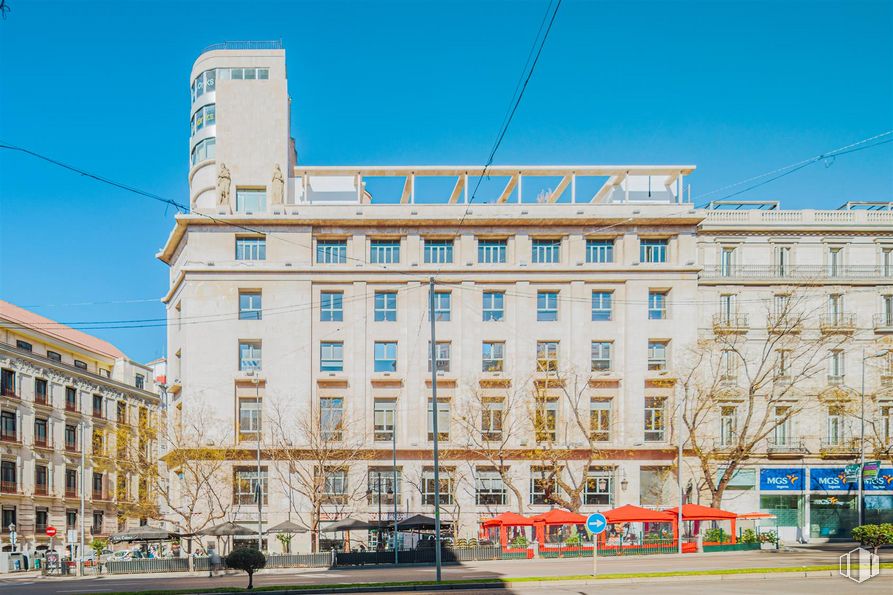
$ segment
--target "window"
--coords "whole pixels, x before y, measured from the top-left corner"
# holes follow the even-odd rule
[[[39,495],[47,495],[48,491],[48,469],[46,465],[41,465],[37,464],[34,469],[35,475],[35,493]],[[37,524],[40,525],[39,521]]]
[[[59,362],[63,361],[60,353],[54,351],[48,350],[47,353],[47,358],[53,361]]]
[[[374,404],[374,441],[391,441],[393,438],[395,423],[396,402],[392,400],[375,399]]]
[[[67,411],[77,411],[77,396],[76,389],[72,387],[65,387],[65,407]]]
[[[21,350],[31,352],[33,351],[33,346],[31,343],[21,340],[16,340],[16,347]]]
[[[827,443],[831,446],[841,446],[844,442],[844,411],[842,407],[838,406],[832,406],[828,408],[827,421]]]
[[[65,489],[66,497],[77,495],[78,487],[78,473],[77,469],[65,469]]]
[[[209,104],[198,108],[191,118],[191,133],[192,135],[206,126],[213,126],[216,122],[216,104]]]
[[[555,492],[557,488],[557,477],[551,477],[549,472],[543,469],[533,467],[530,472],[530,505],[543,505],[551,503],[551,497]]]
[[[644,424],[644,440],[647,442],[661,442],[665,440],[665,432],[666,428],[665,417],[666,398],[662,397],[645,397]]]
[[[539,291],[537,294],[537,321],[556,321],[558,317],[558,291]]]
[[[537,442],[554,442],[557,438],[557,424],[558,404],[557,400],[549,399],[537,399],[535,410],[534,421],[535,438]]]
[[[323,501],[326,503],[344,503],[347,494],[348,480],[347,470],[342,468],[327,468],[324,470],[323,487]]]
[[[258,398],[240,398],[238,401],[239,415],[239,440],[257,440],[260,436],[262,428],[262,400]]]
[[[191,165],[195,165],[200,162],[214,159],[216,155],[216,137],[210,137],[202,140],[195,144],[191,153]]]
[[[263,500],[263,504],[267,504],[268,498],[268,473],[266,467],[261,467],[259,474],[257,467],[237,467],[233,469],[233,503],[239,505],[256,504],[261,496]]]
[[[434,304],[434,317],[436,321],[450,321],[451,315],[451,292],[434,292],[433,298]]]
[[[737,440],[737,407],[733,406],[722,406],[720,409],[720,446],[725,447],[732,446]]]
[[[648,300],[648,319],[653,320],[662,320],[667,318],[667,298],[668,292],[664,291],[649,291]]]
[[[550,263],[560,263],[560,255],[561,239],[532,239],[532,262],[545,264]]]
[[[504,292],[498,291],[485,291],[483,294],[482,317],[483,321],[501,321],[504,317],[504,300],[505,296]]]
[[[402,472],[400,469],[394,470],[392,466],[388,468],[370,468],[368,472],[367,481],[367,500],[369,504],[393,504],[395,501],[400,504],[401,482],[401,476]]]
[[[453,262],[453,240],[429,240],[427,238],[424,242],[424,263],[448,264]]]
[[[486,399],[482,401],[481,414],[481,439],[487,441],[498,441],[503,439],[503,421],[505,404],[502,399]]]
[[[397,296],[396,292],[388,291],[377,291],[374,295],[374,321],[390,321],[392,322],[397,320]]]
[[[244,320],[262,320],[262,291],[240,291],[239,296],[239,319]]]
[[[844,368],[845,359],[843,350],[830,350],[829,355],[828,376],[829,382],[837,382],[841,381],[845,373]]]
[[[66,424],[64,430],[64,434],[65,450],[74,452],[78,451],[77,444],[77,427],[73,424]]]
[[[589,505],[613,505],[614,497],[614,473],[613,469],[591,468],[587,471],[586,478],[586,484],[584,490],[584,504]]]
[[[3,506],[1,510],[2,510],[2,529],[4,532],[8,530],[9,525],[17,524],[16,507],[14,506]]]
[[[3,369],[0,372],[0,392],[4,396],[16,396],[16,389],[15,372],[7,369]]]
[[[343,321],[343,292],[337,291],[325,291],[320,293],[320,320],[325,322],[328,321]]]
[[[588,239],[586,242],[586,263],[614,263],[614,239]]]
[[[787,378],[790,374],[790,354],[788,350],[784,349],[779,349],[777,352],[777,373],[780,378]]]
[[[791,272],[791,246],[775,246],[775,261],[776,275],[780,277],[788,276]]]
[[[0,486],[2,486],[4,492],[8,490],[11,491],[17,491],[18,487],[16,462],[8,460],[0,462]],[[8,527],[3,527],[3,529],[8,529]]]
[[[396,372],[397,368],[397,342],[374,342],[374,372]]]
[[[600,291],[592,291],[592,312],[591,317],[592,321],[610,321],[612,318],[612,292]]]
[[[262,370],[262,351],[261,342],[257,341],[241,341],[239,344],[239,371],[245,371]]]
[[[127,405],[125,402],[118,401],[116,405],[116,417],[117,423],[122,424],[128,424]]]
[[[317,240],[316,251],[316,260],[318,264],[345,264],[347,260],[347,240]]]
[[[882,304],[881,313],[879,322],[885,327],[893,327],[893,295],[882,296]]]
[[[668,239],[642,239],[640,242],[640,262],[647,263],[667,263],[667,258]]]
[[[843,323],[843,295],[837,294],[832,294],[828,296],[828,320],[830,324],[838,325]]]
[[[34,418],[34,442],[36,446],[41,446],[46,447],[48,444],[48,420],[45,418]]]
[[[730,276],[735,273],[736,255],[736,249],[733,247],[722,247],[720,255],[720,272],[721,276]]]
[[[92,478],[92,490],[93,498],[99,500],[103,499],[103,474],[94,472]]]
[[[893,445],[893,406],[886,406],[881,408],[883,445],[886,446]]]
[[[881,255],[881,259],[882,275],[885,277],[893,277],[893,248],[883,248]]]
[[[506,263],[507,240],[503,239],[478,239],[478,262],[486,264]]]
[[[94,510],[92,514],[93,521],[92,524],[91,531],[94,536],[99,535],[103,533],[104,512],[100,510]]]
[[[145,389],[145,376],[142,374],[135,374],[134,380],[134,384],[137,389]]]
[[[237,68],[220,68],[216,69],[217,75],[221,80],[265,80],[269,78],[269,69],[256,67],[239,67]],[[209,88],[206,90],[210,91],[213,89]],[[214,71],[205,71],[209,73]]]
[[[828,251],[828,276],[835,277],[842,275],[843,271],[843,249],[840,247],[830,247]]]
[[[72,530],[78,528],[78,511],[75,509],[66,509],[66,526],[68,530]]]
[[[668,341],[649,341],[648,346],[648,370],[655,371],[662,371],[667,369],[667,357]]]
[[[559,345],[559,341],[538,341],[536,354],[537,362],[537,372],[554,372],[558,370]]]
[[[422,473],[421,484],[422,505],[433,506],[436,502],[434,469],[429,468],[425,468]],[[452,505],[453,501],[453,485],[452,474],[450,470],[441,468],[439,475],[439,493],[441,505]]]
[[[400,262],[400,240],[371,240],[370,245],[370,263],[375,264],[391,264]]]
[[[607,442],[611,439],[610,433],[611,429],[611,416],[612,402],[608,399],[595,399],[590,402],[590,438],[592,441]]]
[[[100,418],[104,417],[103,412],[103,399],[101,395],[94,394],[92,397],[92,416]]]
[[[591,371],[610,371],[612,368],[612,356],[611,358],[612,343],[605,341],[592,341],[591,346]]]
[[[74,366],[80,369],[86,370],[89,368],[88,367],[87,363],[81,360],[75,358],[74,362]]]
[[[435,346],[436,368],[438,372],[450,372],[451,347],[451,342],[437,342]],[[428,371],[431,372],[431,345],[429,340],[428,345]]]
[[[723,324],[730,325],[735,324],[736,320],[737,306],[737,296],[734,294],[721,294],[719,308],[720,320]]]
[[[437,409],[438,441],[448,441],[450,433],[450,405],[449,401],[438,400],[437,405]],[[433,422],[433,404],[429,399],[427,410],[427,433],[429,441],[433,441],[434,437]]]
[[[341,441],[343,438],[343,398],[320,398],[320,429],[323,440],[328,441]]]
[[[502,372],[504,369],[505,342],[485,342],[482,343],[482,372]]]
[[[95,427],[93,428],[91,441],[93,454],[100,457],[105,456],[105,435],[103,431]]]
[[[791,408],[788,406],[775,406],[774,419],[775,426],[773,431],[774,437],[774,446],[792,446],[791,429]]]
[[[42,404],[47,404],[48,388],[48,384],[46,379],[36,378],[34,382],[34,399],[35,403]]]
[[[256,261],[258,260],[266,260],[265,238],[251,237],[253,238],[236,238],[236,260]]]
[[[477,505],[506,505],[506,489],[503,481],[498,471],[494,470],[478,470],[475,480],[475,497]]]
[[[738,357],[734,351],[729,349],[723,349],[720,353],[719,371],[722,379],[727,381],[737,379],[737,371]]]
[[[320,342],[320,372],[338,372],[343,371],[343,342]]]

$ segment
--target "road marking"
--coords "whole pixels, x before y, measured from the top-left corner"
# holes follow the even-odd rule
[[[112,588],[94,588],[90,589],[84,589],[64,590],[60,590],[56,593],[79,593],[81,592],[85,593],[89,593],[103,591],[112,591]]]

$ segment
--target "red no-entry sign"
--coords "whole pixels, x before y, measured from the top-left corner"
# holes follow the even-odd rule
[[[55,536],[57,532],[55,527],[53,526],[48,526],[45,531],[47,536],[49,537],[53,537]]]

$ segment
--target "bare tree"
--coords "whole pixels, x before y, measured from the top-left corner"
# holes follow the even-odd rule
[[[819,309],[810,307],[809,294],[790,294],[766,308],[766,329],[752,328],[741,314],[733,313],[720,314],[714,319],[713,332],[703,337],[681,360],[680,388],[687,394],[682,417],[688,436],[687,446],[695,456],[713,506],[720,506],[724,492],[737,471],[752,459],[765,441],[788,427],[791,419],[813,403],[806,396],[806,389],[814,388],[814,381],[825,370],[829,353],[842,348],[849,339],[843,320],[829,320],[817,316]],[[796,448],[797,444],[775,444],[776,448]]]

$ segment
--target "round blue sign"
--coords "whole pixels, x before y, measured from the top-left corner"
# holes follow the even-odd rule
[[[594,534],[598,534],[606,530],[607,523],[606,518],[603,514],[595,512],[589,515],[586,522],[586,526],[589,531]]]

